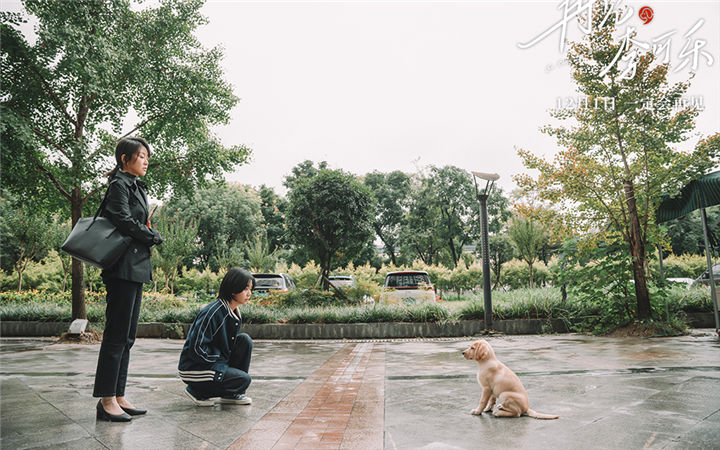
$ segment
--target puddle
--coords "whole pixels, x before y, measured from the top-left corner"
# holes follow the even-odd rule
[[[517,372],[515,373],[520,377],[547,376],[576,375],[587,375],[591,376],[606,375],[639,374],[646,374],[666,372],[682,372],[691,371],[714,372],[720,372],[720,366],[702,366],[690,367],[684,366],[682,367],[648,367],[613,369],[591,369],[587,370],[583,369],[560,371]],[[392,376],[385,377],[389,380],[407,380],[430,379],[475,379],[477,374],[445,375],[437,374],[439,375],[414,375]]]

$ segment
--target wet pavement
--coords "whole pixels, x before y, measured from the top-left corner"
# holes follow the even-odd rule
[[[251,448],[473,449],[477,448],[630,449],[639,448],[720,449],[720,344],[713,330],[695,330],[691,336],[668,338],[606,338],[571,334],[535,336],[488,336],[498,358],[518,374],[528,392],[531,407],[539,412],[560,415],[560,420],[509,419],[470,415],[482,392],[475,380],[476,363],[462,359],[461,352],[473,339],[450,339],[359,341],[255,341],[250,373],[254,380],[247,393],[254,399],[251,406],[219,405],[204,408],[195,406],[183,394],[184,385],[175,373],[182,340],[138,339],[132,353],[127,397],[151,411],[128,424],[96,422],[92,386],[99,345],[54,344],[52,339],[0,339],[0,448],[57,448],[80,449],[111,448]]]

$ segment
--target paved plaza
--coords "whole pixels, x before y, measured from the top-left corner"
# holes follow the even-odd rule
[[[539,412],[561,415],[559,420],[505,419],[469,414],[477,405],[481,391],[475,380],[476,362],[463,360],[461,352],[474,338],[456,339],[356,341],[256,341],[250,372],[254,380],[247,393],[254,400],[251,406],[219,405],[198,408],[183,395],[184,385],[175,374],[182,340],[138,339],[132,353],[128,396],[137,405],[151,411],[128,424],[96,422],[92,388],[98,345],[54,344],[53,339],[0,339],[0,446],[4,449],[37,448],[95,449],[100,448],[153,449],[233,448],[240,449],[340,448],[375,449],[475,449],[483,448],[554,449],[703,449],[720,448],[720,344],[713,330],[695,330],[691,336],[668,338],[610,338],[572,334],[533,336],[488,336],[499,359],[518,374],[528,391],[531,407]]]

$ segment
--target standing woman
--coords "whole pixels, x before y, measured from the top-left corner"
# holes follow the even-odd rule
[[[103,271],[102,276],[107,292],[106,322],[97,365],[93,396],[102,398],[97,405],[97,419],[118,422],[129,422],[132,416],[145,414],[147,410],[137,409],[125,396],[130,349],[134,345],[141,302],[143,284],[152,281],[150,247],[161,243],[163,239],[158,232],[150,227],[148,202],[145,183],[136,178],[146,174],[151,149],[145,139],[127,136],[119,141],[115,149],[116,168],[109,173],[109,188],[102,215],[110,220],[122,234],[133,238],[128,248],[115,265]]]

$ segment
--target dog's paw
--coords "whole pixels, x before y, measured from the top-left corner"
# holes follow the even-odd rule
[[[471,412],[472,415],[482,415],[482,410],[479,408],[475,408],[477,409],[473,409]]]

